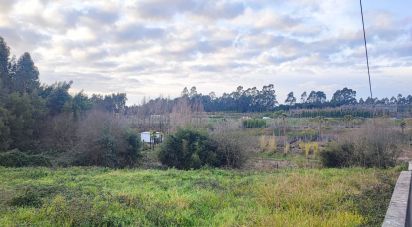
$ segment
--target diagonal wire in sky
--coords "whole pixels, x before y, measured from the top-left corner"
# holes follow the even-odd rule
[[[371,82],[370,70],[369,63],[369,59],[367,45],[366,35],[365,28],[364,18],[363,13],[362,0],[360,0],[360,4],[362,20],[363,29],[364,41],[365,50],[366,56],[367,68],[369,81],[370,95],[371,101],[373,98]]]

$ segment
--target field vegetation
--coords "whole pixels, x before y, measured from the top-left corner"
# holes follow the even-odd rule
[[[211,155],[227,154],[217,159],[228,159],[224,164],[217,164],[216,157],[210,157],[214,164],[203,161],[209,157],[200,158],[201,148],[196,152],[188,151],[192,164],[186,165],[200,167],[206,165],[217,166],[242,167],[241,162],[246,162],[244,153],[248,153],[247,157],[259,156],[258,152],[299,153],[306,157],[315,156],[320,152],[310,152],[305,149],[299,149],[298,143],[318,142],[318,151],[329,145],[326,142],[335,141],[344,133],[353,132],[362,127],[373,117],[398,117],[383,127],[389,130],[395,128],[407,138],[411,121],[406,117],[411,117],[412,95],[404,96],[400,94],[390,99],[370,99],[364,101],[356,98],[356,91],[346,88],[337,90],[329,101],[323,91],[304,92],[300,97],[300,102],[290,91],[283,105],[279,105],[274,84],[265,85],[261,89],[237,87],[236,91],[225,93],[218,98],[214,93],[207,95],[200,94],[195,87],[183,89],[181,96],[173,99],[161,98],[143,100],[141,105],[126,106],[127,97],[125,93],[87,96],[83,91],[73,94],[69,91],[73,82],[60,82],[50,85],[40,83],[40,73],[29,53],[25,53],[18,58],[11,56],[11,52],[4,39],[0,37],[0,154],[3,159],[0,164],[6,166],[100,166],[120,168],[136,167],[142,164],[141,150],[145,148],[158,149],[152,144],[140,144],[139,133],[144,131],[159,132],[169,141],[179,129],[193,128],[204,132]],[[398,152],[392,152],[390,166],[394,165]],[[222,129],[241,132],[242,136],[226,132],[220,133]],[[259,146],[259,138],[270,138]],[[242,141],[248,141],[248,146],[243,149]],[[232,152],[235,148],[239,150],[237,156]],[[229,144],[219,138],[226,137]],[[233,156],[229,162],[228,156]],[[356,165],[360,162],[350,162]],[[234,164],[235,159],[240,161]],[[178,139],[182,142],[187,140]]]
[[[412,96],[399,95],[390,99],[356,99],[356,91],[348,88],[337,90],[329,101],[323,91],[304,92],[298,102],[292,91],[280,106],[273,84],[266,85],[261,89],[239,87],[234,91],[218,97],[213,93],[206,95],[197,92],[196,88],[184,89],[181,96],[172,99],[161,97],[149,100],[144,99],[141,105],[126,106],[126,94],[87,95],[82,92],[71,94],[70,90],[72,82],[58,82],[52,85],[40,84],[39,72],[28,52],[17,59],[10,56],[10,49],[0,36],[0,226],[363,226],[375,226],[381,224],[395,182],[403,161],[412,159]],[[149,141],[143,141],[140,135],[151,135]]]
[[[384,170],[355,168],[349,169],[319,169],[282,170],[266,172],[207,169],[185,171],[170,169],[166,171],[158,170],[135,170],[131,169],[117,170],[105,168],[83,168],[74,167],[65,169],[31,168],[0,168],[0,226],[23,226],[27,225],[46,226],[115,226],[122,225],[145,226],[300,226],[373,226],[381,224],[400,168],[393,168]]]

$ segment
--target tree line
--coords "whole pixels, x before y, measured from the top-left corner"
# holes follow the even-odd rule
[[[144,102],[140,108],[148,108],[161,105],[170,112],[175,103],[183,99],[187,100],[191,106],[199,108],[199,105],[205,112],[238,112],[242,113],[249,112],[260,112],[285,111],[307,109],[328,109],[345,106],[351,106],[350,111],[358,111],[360,116],[369,117],[373,115],[365,106],[385,105],[412,105],[412,94],[404,97],[401,93],[397,97],[377,99],[379,98],[356,99],[357,91],[346,87],[342,89],[335,91],[329,101],[324,91],[319,91],[303,92],[298,99],[293,92],[289,92],[283,104],[279,104],[278,98],[273,84],[262,86],[262,90],[255,87],[245,89],[241,86],[238,86],[235,91],[228,93],[224,93],[220,96],[216,96],[215,91],[205,95],[198,93],[194,85],[190,90],[185,87],[182,92],[180,97],[170,100],[171,99],[161,97]],[[331,116],[343,116],[340,110],[336,110],[341,113],[331,113]],[[301,116],[311,116],[314,111],[309,111]]]
[[[60,82],[50,85],[42,85],[39,80],[39,71],[29,53],[25,53],[18,58],[10,55],[10,49],[2,37],[0,37],[0,147],[1,161],[11,165],[25,165],[39,155],[46,154],[50,157],[55,155],[56,161],[89,165],[122,166],[132,165],[137,158],[140,145],[139,133],[128,126],[119,116],[125,112],[126,106],[126,94],[93,95],[89,97],[82,92],[72,95],[68,92],[73,82]]]
[[[271,112],[275,115],[277,110],[312,109],[321,111],[340,106],[360,106],[380,104],[412,105],[412,96],[399,95],[390,99],[369,99],[365,101],[356,99],[356,91],[346,88],[335,92],[331,100],[327,100],[325,93],[321,91],[304,92],[298,102],[292,91],[288,95],[284,104],[279,105],[275,89],[273,84],[266,85],[259,89],[255,87],[246,89],[241,86],[231,93],[225,93],[219,97],[213,92],[208,95],[198,93],[196,87],[183,89],[181,96],[173,99],[159,97],[148,101],[139,106],[126,106],[127,97],[125,93],[103,95],[95,94],[88,96],[82,91],[72,95],[68,92],[73,82],[57,82],[51,85],[41,84],[39,80],[39,71],[28,52],[17,58],[10,55],[10,49],[2,37],[0,37],[0,165],[11,166],[44,165],[97,165],[113,167],[135,166],[139,160],[142,146],[138,129],[148,121],[149,130],[153,130],[153,122],[158,122],[160,131],[175,133],[183,126],[204,125],[202,112]],[[185,131],[179,141],[186,141],[185,136],[189,134],[201,139],[205,146],[197,147],[200,141],[194,140],[193,146],[197,152],[190,160],[194,166],[210,164],[205,161],[208,157],[204,152],[211,150],[211,155],[217,157],[212,164],[233,166],[244,157],[234,155],[233,151],[240,149],[236,146],[241,140],[235,136],[221,140],[227,132],[206,137],[202,133]],[[263,127],[263,121],[251,120],[246,122],[244,127]],[[137,126],[129,118],[137,114],[144,123]],[[301,111],[302,116],[312,116],[312,111]],[[172,142],[173,134],[166,140]]]
[[[68,92],[73,82],[58,82],[51,85],[41,84],[39,80],[39,71],[29,53],[25,53],[18,58],[10,55],[10,49],[2,37],[0,37],[0,166],[16,167],[29,166],[61,166],[84,165],[103,166],[120,168],[137,166],[142,159],[141,151],[143,146],[138,129],[126,115],[133,115],[133,108],[126,106],[126,94],[122,93],[105,95],[94,94],[90,97],[82,92],[72,95]],[[169,119],[174,123],[168,127],[173,127],[173,134],[168,135],[159,155],[160,161],[167,166],[184,169],[193,168],[199,168],[203,166],[216,166],[239,167],[245,160],[245,147],[235,136],[228,137],[229,133],[221,134],[216,133],[212,135],[196,129],[183,129],[179,127],[196,126],[189,115],[196,107],[200,111],[202,107],[188,106],[185,99],[178,99],[172,105],[166,104],[165,108],[170,106],[172,111]]]

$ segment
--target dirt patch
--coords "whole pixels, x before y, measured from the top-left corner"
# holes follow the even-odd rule
[[[245,165],[245,168],[248,169],[265,170],[269,170],[287,168],[297,168],[298,166],[290,161],[286,160],[276,160],[260,158],[252,158],[254,159],[250,159]]]
[[[399,156],[398,160],[403,161],[408,161],[412,160],[412,149],[408,148],[404,148],[402,151],[401,155]]]

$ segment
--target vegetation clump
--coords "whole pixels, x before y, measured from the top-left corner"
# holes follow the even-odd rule
[[[261,119],[247,119],[242,122],[244,128],[265,128],[266,126],[267,125],[265,120]]]
[[[201,167],[205,165],[216,166],[220,166],[220,161],[216,151],[217,148],[215,144],[210,143],[210,141],[206,133],[191,129],[178,129],[176,133],[171,135],[167,136],[165,141],[160,151],[159,156],[160,161],[165,165],[170,167],[174,167],[180,169],[196,169]]]
[[[194,129],[187,128],[183,129],[178,129],[176,133],[169,135],[166,139],[160,150],[159,157],[160,161],[165,165],[170,167],[174,167],[178,169],[197,169],[204,166],[217,167],[239,167],[244,163],[246,156],[244,150],[238,142],[239,140],[229,136],[230,135],[211,136],[204,132]]]
[[[330,143],[326,149],[320,153],[323,165],[327,167],[349,167],[353,166],[372,167],[385,168],[395,166],[398,158],[401,152],[400,146],[402,142],[400,139],[399,132],[388,127],[383,123],[374,122],[366,124],[359,133],[351,135],[339,141]]]
[[[121,119],[112,118],[110,114],[99,112],[92,112],[83,123],[79,126],[80,140],[76,149],[79,153],[75,164],[84,165],[93,165],[111,167],[133,167],[139,158],[142,145],[139,134],[137,131],[130,129]]]
[[[211,135],[212,142],[217,144],[217,153],[224,158],[224,167],[235,168],[240,168],[244,166],[246,162],[250,159],[253,143],[254,145],[255,141],[246,135],[232,130],[225,130],[218,132]],[[275,147],[275,145],[272,146]]]
[[[36,166],[51,166],[51,162],[47,157],[40,155],[29,155],[24,153],[17,150],[12,150],[12,151],[0,153],[0,166],[11,167],[15,167]]]

